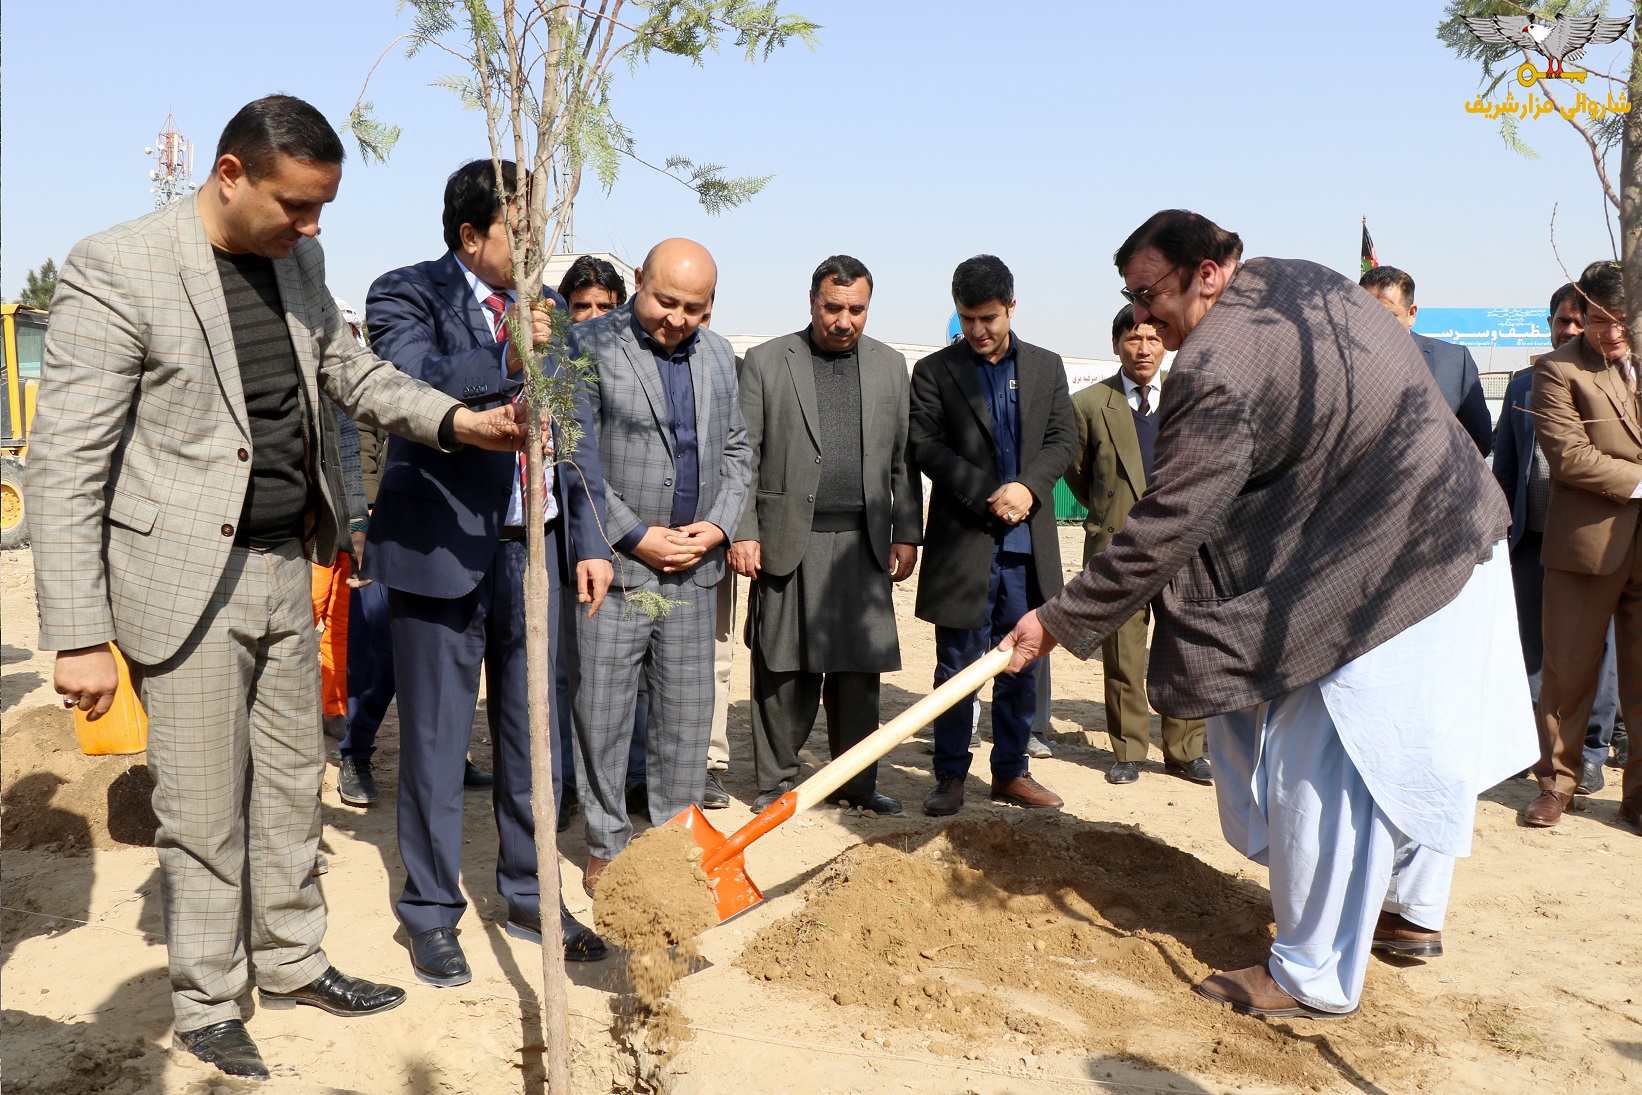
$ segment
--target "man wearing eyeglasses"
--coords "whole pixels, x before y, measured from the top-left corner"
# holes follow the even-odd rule
[[[1642,635],[1635,607],[1642,598],[1642,418],[1638,406],[1637,359],[1627,340],[1625,287],[1618,263],[1599,262],[1586,267],[1577,284],[1584,303],[1584,334],[1541,358],[1535,369],[1531,401],[1538,439],[1548,464],[1551,481],[1541,557],[1545,572],[1544,656],[1537,716],[1542,756],[1535,770],[1542,791],[1526,810],[1524,821],[1533,827],[1555,826],[1570,803],[1581,774],[1582,749],[1596,691],[1609,619],[1614,621],[1621,701],[1627,727],[1642,726],[1642,708],[1636,682],[1642,679]],[[1642,751],[1633,749],[1624,771],[1621,817],[1642,827]]]
[[[1062,578],[1052,492],[1072,457],[1077,435],[1061,356],[1019,340],[1011,331],[1016,305],[1012,272],[996,256],[982,255],[963,261],[954,272],[952,290],[963,337],[915,364],[911,381],[908,451],[914,465],[932,481],[916,614],[936,626],[937,686],[980,657],[1015,625],[1021,615],[1061,588]],[[996,678],[992,699],[991,798],[1024,808],[1059,808],[1063,799],[1031,778],[1026,750],[1037,707],[1037,673]],[[931,816],[952,815],[963,807],[975,699],[971,697],[936,718],[934,728],[936,788],[924,799],[924,812]]]
[[[1176,355],[1161,405],[1155,476],[1115,537],[1060,594],[1022,618],[1010,637],[1016,671],[1060,641],[1085,658],[1144,604],[1157,613],[1148,684],[1153,705],[1176,718],[1205,717],[1224,834],[1239,851],[1269,867],[1276,934],[1267,963],[1208,977],[1197,991],[1246,1015],[1330,1019],[1357,1012],[1371,948],[1427,958],[1441,953],[1441,930],[1455,860],[1469,852],[1477,793],[1520,769],[1534,748],[1533,724],[1516,626],[1505,538],[1510,516],[1475,446],[1444,403],[1416,345],[1376,300],[1330,269],[1300,260],[1241,259],[1240,237],[1191,212],[1166,209],[1135,230],[1114,256],[1138,322],[1150,323]]]

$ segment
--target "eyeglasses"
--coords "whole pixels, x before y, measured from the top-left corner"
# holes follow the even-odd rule
[[[1176,271],[1171,269],[1150,285],[1138,291],[1133,291],[1125,287],[1120,289],[1121,294],[1129,303],[1149,306],[1155,289]]]

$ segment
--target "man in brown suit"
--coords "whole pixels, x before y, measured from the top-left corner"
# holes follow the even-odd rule
[[[1456,857],[1469,854],[1478,791],[1521,769],[1535,737],[1504,545],[1509,514],[1476,448],[1452,415],[1412,339],[1374,298],[1330,269],[1300,260],[1240,259],[1241,239],[1195,213],[1166,209],[1137,229],[1114,256],[1139,322],[1150,322],[1176,355],[1162,404],[1155,480],[1105,550],[1006,638],[1017,670],[1059,642],[1086,658],[1142,605],[1152,601],[1158,617],[1149,678],[1152,703],[1176,718],[1206,717],[1223,831],[1234,847],[1269,868],[1276,933],[1266,962],[1209,977],[1197,991],[1244,1014],[1335,1019],[1357,1011],[1371,947],[1435,956]]]
[[[1542,828],[1557,824],[1575,792],[1581,771],[1582,747],[1596,690],[1609,619],[1614,621],[1621,706],[1627,726],[1642,726],[1642,432],[1638,407],[1636,360],[1626,338],[1626,302],[1619,264],[1601,261],[1586,268],[1577,284],[1585,304],[1585,333],[1538,360],[1531,399],[1538,437],[1552,480],[1541,559],[1545,569],[1544,657],[1537,717],[1542,756],[1535,770],[1542,791],[1526,810],[1525,823]],[[1621,816],[1642,826],[1642,751],[1633,750],[1624,771]]]
[[[1120,373],[1071,395],[1079,442],[1064,479],[1076,498],[1086,507],[1084,563],[1108,545],[1151,478],[1157,434],[1158,378],[1166,348],[1153,325],[1137,323],[1132,303],[1120,310],[1113,322],[1113,348],[1120,361]],[[1144,685],[1150,605],[1145,605],[1103,642],[1106,724],[1115,760],[1105,779],[1112,784],[1136,783],[1150,747],[1150,710]],[[1212,770],[1204,754],[1204,723],[1197,719],[1183,720],[1164,715],[1161,728],[1166,772],[1201,784],[1212,784]]]

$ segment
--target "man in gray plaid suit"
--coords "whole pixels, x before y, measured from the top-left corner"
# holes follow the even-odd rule
[[[713,709],[715,588],[725,573],[725,542],[740,520],[750,484],[750,447],[739,403],[733,350],[727,340],[704,327],[716,289],[716,265],[704,246],[674,238],[655,245],[636,275],[637,291],[629,302],[572,330],[572,350],[593,358],[596,376],[590,396],[606,490],[607,538],[616,550],[608,604],[593,618],[576,613],[579,657],[571,668],[577,772],[590,855],[583,882],[590,894],[605,864],[625,847],[633,832],[625,805],[625,775],[640,673],[647,674],[650,691],[647,774],[650,815],[659,823],[702,798]],[[655,616],[631,598],[641,592],[673,603]]]
[[[358,347],[326,286],[317,219],[339,186],[344,146],[321,114],[297,98],[272,95],[245,106],[224,128],[210,178],[196,197],[80,241],[64,263],[53,307],[27,482],[43,649],[56,650],[55,685],[66,704],[99,715],[110,708],[117,682],[110,640],[128,656],[146,708],[177,1046],[232,1075],[266,1078],[269,1073],[240,1019],[253,974],[265,1009],[310,1005],[344,1017],[379,1012],[403,1002],[404,990],[345,976],[321,950],[326,910],[312,870],[321,826],[318,795],[324,770],[317,650],[310,605],[309,559],[332,560],[347,534],[335,417],[319,411],[321,393],[355,418],[431,446],[518,449],[523,443],[522,408],[475,413]]]

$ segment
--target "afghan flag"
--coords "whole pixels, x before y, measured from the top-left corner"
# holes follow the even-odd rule
[[[1361,244],[1361,272],[1365,273],[1379,265],[1374,244],[1366,224],[1366,216],[1363,221]]]

